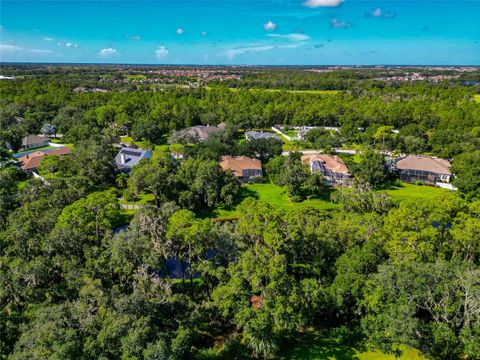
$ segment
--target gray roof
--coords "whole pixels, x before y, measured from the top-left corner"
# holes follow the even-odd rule
[[[117,166],[120,170],[129,171],[131,167],[138,164],[141,159],[148,158],[152,158],[152,152],[147,150],[139,149],[128,147],[122,147],[115,157],[115,162]],[[124,163],[122,160],[122,154],[124,157]]]
[[[250,131],[249,131],[245,133],[246,138],[249,139],[261,139],[274,138],[279,139],[279,138],[276,134],[269,132]]]
[[[221,130],[220,128],[213,126],[197,125],[185,130],[191,136],[198,139],[200,141],[204,141],[208,139],[209,135],[215,132],[217,132]]]
[[[22,145],[25,146],[39,143],[44,142],[49,142],[50,140],[51,139],[47,137],[43,137],[36,135],[28,135],[22,139]]]

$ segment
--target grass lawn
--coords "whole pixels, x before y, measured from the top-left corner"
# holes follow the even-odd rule
[[[133,141],[132,137],[126,136],[120,136],[120,142],[125,143],[123,144],[131,145]]]
[[[402,183],[402,187],[392,187],[386,190],[387,194],[391,196],[394,202],[400,202],[405,200],[422,199],[430,199],[434,198],[451,190],[422,185],[418,185],[407,183]]]
[[[476,102],[480,102],[480,94],[476,94],[475,93],[474,98]]]
[[[340,205],[330,201],[330,194],[326,194],[322,196],[311,197],[305,201],[297,203],[290,200],[288,196],[287,189],[270,183],[264,184],[248,184],[242,186],[240,195],[237,202],[233,206],[226,208],[221,207],[209,212],[203,213],[200,216],[205,216],[218,218],[228,218],[237,216],[236,206],[246,198],[251,197],[268,203],[284,210],[290,210],[302,208],[308,206],[321,210],[332,210],[339,209]],[[398,203],[405,200],[420,199],[432,199],[450,190],[427,186],[415,185],[414,184],[402,183],[402,185],[389,188],[385,191],[392,197],[393,202]]]
[[[268,183],[266,184],[248,184],[242,186],[239,198],[236,204],[227,208],[218,208],[209,213],[201,214],[204,216],[225,218],[237,216],[236,206],[249,196],[259,200],[264,201],[272,205],[285,210],[292,210],[310,206],[320,210],[330,210],[338,208],[340,205],[330,202],[328,194],[323,197],[312,197],[302,202],[297,203],[290,200],[288,196],[287,188]]]
[[[348,343],[336,338],[323,337],[319,335],[305,337],[298,345],[291,348],[282,356],[283,360],[291,359],[300,360],[350,360],[354,359],[361,360],[426,360],[426,358],[420,355],[419,351],[405,346],[398,347],[402,352],[402,356],[396,358],[394,355],[386,354],[379,351],[364,351],[348,344]]]
[[[140,194],[139,199],[135,201],[128,201],[123,198],[123,197],[119,199],[119,203],[122,204],[135,204],[140,205],[153,204],[154,202],[154,195],[152,194]]]

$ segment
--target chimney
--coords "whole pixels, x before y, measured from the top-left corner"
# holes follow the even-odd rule
[[[120,153],[120,160],[122,164],[125,164],[125,155],[124,153]]]

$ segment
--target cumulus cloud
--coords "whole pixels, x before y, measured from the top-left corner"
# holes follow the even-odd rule
[[[305,41],[311,39],[309,35],[298,33],[292,33],[288,34],[267,34],[267,36],[277,38],[287,39],[293,41]]]
[[[155,51],[156,57],[158,60],[163,59],[168,56],[169,52],[167,48],[164,46],[159,46],[157,50]]]
[[[65,47],[70,48],[78,48],[78,44],[73,43],[69,42],[67,42],[66,44],[65,42]]]
[[[258,45],[254,45],[243,47],[239,47],[232,49],[227,50],[226,53],[227,57],[231,58],[231,59],[238,55],[242,55],[248,53],[258,53],[267,51],[275,49],[281,49],[296,48],[300,46],[299,44],[287,44],[285,45],[276,45],[278,46],[270,45],[262,46]]]
[[[277,25],[271,21],[269,21],[263,25],[263,28],[268,31],[272,31],[276,29],[277,27]]]
[[[185,33],[185,30],[182,28],[177,28],[176,30],[176,34],[179,35],[181,35]]]
[[[366,14],[366,16],[370,17],[379,18],[392,18],[396,16],[396,14],[392,12],[388,11],[384,11],[382,8],[376,8],[376,9]]]
[[[336,7],[340,5],[340,3],[344,0],[308,0],[303,3],[304,6],[312,8],[323,7]]]
[[[332,28],[349,28],[353,25],[351,23],[337,20],[338,19],[333,19],[331,24]]]
[[[103,48],[105,49],[101,49],[98,53],[99,56],[104,58],[109,57],[115,56],[119,54],[117,50],[118,49],[110,48]]]
[[[53,51],[49,50],[42,49],[28,48],[12,45],[6,44],[0,44],[0,54],[18,54],[39,55],[46,55],[53,54]]]
[[[50,37],[44,37],[43,40],[49,42],[53,41],[54,39]]]

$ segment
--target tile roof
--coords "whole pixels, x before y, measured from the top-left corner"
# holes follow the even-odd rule
[[[218,127],[212,126],[199,125],[197,125],[185,130],[189,135],[198,138],[198,140],[203,141],[207,140],[210,134],[222,130]]]
[[[251,169],[258,170],[262,170],[262,165],[260,160],[243,156],[232,157],[230,156],[223,156],[220,162],[220,165],[224,171],[228,169],[233,170],[233,174],[238,177],[241,177],[243,174],[243,170]]]
[[[53,150],[47,151],[37,151],[18,158],[21,164],[21,168],[25,170],[32,170],[37,169],[41,162],[44,157],[48,155],[52,155],[63,156],[70,153],[72,150],[67,147],[60,147],[62,148],[57,148]]]
[[[318,161],[322,163],[327,169],[333,172],[340,173],[347,175],[350,175],[349,171],[343,160],[337,156],[321,154],[313,154],[309,155],[304,155],[301,157],[301,161],[306,164],[310,164],[311,162]]]
[[[411,170],[424,171],[441,174],[451,174],[450,167],[452,166],[448,160],[435,157],[424,156],[416,155],[410,155],[397,161],[396,165],[397,169],[402,170]]]

